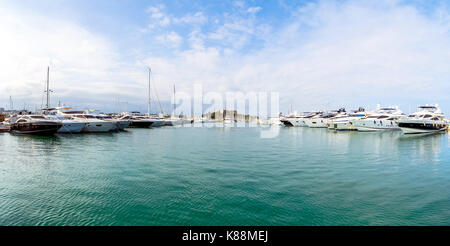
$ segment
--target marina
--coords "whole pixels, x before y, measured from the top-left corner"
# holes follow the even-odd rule
[[[250,244],[282,245],[278,240],[302,241],[332,238],[348,241],[360,236],[378,237],[377,232],[403,236],[399,231],[406,230],[415,236],[421,231],[435,231],[434,226],[450,226],[450,72],[450,3],[440,0],[377,1],[337,0],[284,1],[278,0],[254,1],[178,1],[146,0],[134,1],[106,0],[24,1],[0,0],[1,57],[0,94],[0,229],[15,230],[22,236],[28,231],[51,238],[62,233],[85,241],[77,232],[92,234],[97,231],[101,239],[121,237],[120,233],[130,232],[137,241],[141,232],[145,241],[179,245],[194,243],[215,245]],[[419,228],[380,229],[371,227],[424,226]]]
[[[236,118],[237,112],[231,113],[225,110],[214,112],[205,117],[180,117],[134,113],[109,114],[97,113],[92,113],[88,110],[82,111],[71,111],[69,107],[50,108],[44,109],[42,114],[34,113],[7,115],[1,113],[0,132],[10,132],[14,134],[32,134],[41,135],[64,134],[97,133],[119,132],[131,128],[180,127],[201,126],[205,125],[219,127],[240,127],[249,125],[258,126],[272,126],[320,128],[336,131],[356,131],[361,132],[384,131],[399,131],[405,134],[429,134],[448,131],[450,120],[447,120],[438,105],[430,106],[431,105],[418,106],[418,111],[408,116],[404,114],[397,106],[381,108],[379,104],[375,110],[367,112],[362,108],[347,113],[344,108],[334,111],[326,111],[298,114],[291,114],[277,118],[264,118],[247,116]]]

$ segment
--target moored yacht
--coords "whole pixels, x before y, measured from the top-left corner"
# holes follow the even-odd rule
[[[24,115],[19,117],[11,123],[10,129],[12,133],[19,134],[45,135],[52,135],[58,132],[58,131],[63,125],[61,121],[50,120],[45,117],[41,115]]]
[[[367,115],[364,108],[359,108],[358,110],[354,110],[350,113],[347,115],[334,120],[332,120],[331,125],[333,125],[333,129],[337,131],[355,131],[357,130],[353,122],[356,120],[358,120]]]
[[[131,120],[113,118],[112,116],[108,115],[96,115],[96,118],[106,121],[108,121],[113,122],[115,126],[113,127],[112,131],[123,131],[127,128],[128,128],[131,123]]]
[[[407,118],[401,119],[397,121],[398,125],[402,131],[406,134],[410,134],[433,133],[447,130],[448,122],[445,121],[444,115],[439,108],[438,105],[432,106],[427,105],[425,106],[419,106],[418,111],[408,116]]]
[[[147,128],[159,126],[162,126],[162,121],[160,120],[153,119],[147,116],[139,116],[131,115],[127,115],[120,118],[121,121],[126,120],[130,122],[129,127],[132,128]]]
[[[86,124],[85,122],[81,122],[79,121],[66,119],[65,117],[56,115],[44,115],[45,118],[56,121],[60,121],[63,125],[58,131],[57,133],[73,133],[71,134],[77,133],[81,133],[84,128],[85,128]]]
[[[58,130],[58,133],[73,133],[71,134],[77,133],[81,133],[84,128],[86,125],[86,123],[74,120],[72,120],[68,119],[63,116],[59,115],[57,115],[57,110],[60,110],[65,108],[59,107],[57,108],[46,108],[41,110],[44,112],[44,117],[50,120],[53,120],[62,122],[63,126]]]
[[[375,110],[370,112],[366,117],[352,121],[353,125],[355,126],[358,131],[365,132],[377,131],[392,130],[400,130],[396,121],[406,117],[399,108],[398,106],[394,106],[382,108],[379,106]]]
[[[329,119],[337,115],[335,114],[337,113],[329,112],[324,112],[326,113],[321,113],[314,116],[310,118],[306,118],[305,116],[305,122],[308,127],[313,128],[325,128],[329,127],[327,125]]]
[[[289,115],[281,119],[280,120],[283,125],[289,127],[307,127],[306,121],[316,116],[317,115],[321,113],[319,112],[306,112],[304,113],[299,114],[295,113],[289,114]]]
[[[97,118],[96,116],[88,113],[84,111],[66,111],[64,112],[58,111],[58,115],[60,115],[66,118],[66,119],[73,120],[85,123],[85,127],[83,128],[82,132],[89,133],[102,133],[109,132],[116,128],[117,127],[115,123],[116,122],[102,120]]]

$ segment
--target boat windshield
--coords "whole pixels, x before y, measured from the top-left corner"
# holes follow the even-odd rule
[[[47,119],[45,117],[41,116],[29,116],[33,119]]]
[[[82,114],[85,112],[79,111],[68,111],[64,112],[64,114]]]

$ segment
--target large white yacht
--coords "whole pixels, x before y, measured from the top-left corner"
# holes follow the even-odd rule
[[[365,117],[352,121],[353,125],[355,126],[358,131],[365,132],[377,131],[392,130],[401,130],[398,126],[397,121],[407,116],[402,113],[398,106],[394,106],[382,108],[378,105],[376,109],[371,112]]]
[[[329,129],[332,129],[338,131],[355,131],[357,130],[353,122],[362,118],[366,116],[367,114],[364,109],[365,108],[359,108],[358,110],[354,110],[350,113],[333,118],[329,124],[328,123]]]
[[[115,127],[113,127],[112,131],[123,131],[130,126],[131,122],[130,120],[126,119],[119,119],[115,118],[110,115],[98,114],[100,115],[96,115],[96,118],[103,120],[108,121],[115,123]]]
[[[49,114],[51,115],[45,115],[44,114],[45,118],[53,120],[62,122],[63,126],[58,130],[58,133],[81,133],[84,128],[85,128],[86,124],[85,122],[84,122],[73,120],[68,119],[62,116]]]
[[[292,113],[287,115],[287,116],[280,119],[281,123],[285,126],[290,127],[305,127],[306,125],[304,121],[305,117],[307,117],[311,114],[309,113],[303,113],[299,114],[296,112]],[[311,116],[311,117],[315,115],[315,114]]]
[[[82,132],[91,133],[100,133],[109,132],[113,130],[117,127],[116,123],[112,121],[108,121],[99,119],[94,115],[93,115],[86,111],[66,111],[64,112],[58,109],[57,114],[58,115],[62,116],[68,119],[73,120],[85,123],[86,124],[82,131]]]
[[[410,134],[433,133],[438,132],[446,130],[448,126],[448,122],[445,121],[444,115],[440,109],[437,104],[435,106],[431,106],[427,105],[418,107],[418,111],[412,114],[405,118],[401,119],[397,121],[398,125],[402,131],[406,134]]]
[[[327,112],[323,113],[321,112],[316,115],[307,119],[306,116],[304,121],[307,126],[311,128],[328,128],[327,124],[331,118],[332,118],[338,114],[335,112]]]
[[[58,107],[56,108],[45,108],[41,110],[43,112],[43,116],[48,119],[62,122],[63,126],[58,130],[58,133],[81,133],[84,128],[87,124],[84,122],[68,119],[64,116],[58,115],[58,110],[71,109],[69,108],[62,107]]]

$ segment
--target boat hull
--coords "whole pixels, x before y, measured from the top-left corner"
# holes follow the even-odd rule
[[[300,118],[298,119],[284,119],[280,120],[281,124],[287,127],[303,127],[307,125],[304,123],[304,119]]]
[[[393,131],[400,130],[400,128],[399,127],[393,128],[384,128],[368,127],[358,126],[357,128],[356,126],[356,130],[362,132],[369,132],[386,131]]]
[[[89,133],[104,133],[112,131],[116,126],[114,122],[88,122],[84,128],[82,132]]]
[[[132,128],[150,128],[154,123],[154,121],[146,120],[132,120],[130,123],[129,127]]]
[[[167,126],[168,124],[168,123],[162,120],[154,120],[152,126],[150,127],[158,127]]]
[[[348,123],[343,123],[337,124],[337,125],[334,129],[334,130],[339,131],[357,131],[357,130],[353,124],[350,122],[346,122]]]
[[[62,123],[50,122],[28,122],[26,123],[16,123],[12,124],[11,128],[11,132],[15,134],[40,135],[52,135],[57,133],[58,131],[63,125]]]
[[[9,132],[10,130],[10,126],[9,124],[1,123],[0,124],[0,133],[3,132]]]
[[[368,120],[364,119],[366,120],[361,120],[353,121],[353,123],[358,131],[364,132],[368,132],[392,130],[400,130],[399,126],[398,125],[395,121],[391,120]]]
[[[118,130],[123,131],[127,128],[129,127],[131,122],[129,121],[118,121]]]
[[[63,122],[63,126],[59,129],[57,133],[81,133],[84,128],[86,125],[85,123],[79,122]]]
[[[306,125],[311,128],[328,128],[328,127],[324,119],[320,119],[320,118],[318,119],[311,119],[306,121]]]
[[[442,124],[422,123],[410,123],[404,122],[406,123],[399,123],[399,126],[403,133],[408,134],[417,134],[430,133],[434,133],[444,131],[448,128],[446,124]]]

